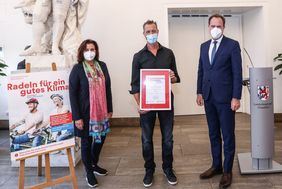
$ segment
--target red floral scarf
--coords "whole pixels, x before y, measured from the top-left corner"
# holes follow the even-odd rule
[[[109,123],[107,107],[106,93],[105,78],[101,68],[98,62],[94,60],[94,65],[95,69],[92,68],[88,63],[84,62],[83,63],[84,70],[88,79],[89,83],[89,87],[90,109],[90,113],[89,132],[89,136],[91,136],[95,138],[95,142],[100,143],[101,141],[101,136],[105,136],[110,130],[109,127]]]

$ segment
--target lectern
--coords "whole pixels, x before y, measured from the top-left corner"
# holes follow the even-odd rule
[[[249,71],[250,80],[245,80],[245,84],[247,84],[250,94],[251,128],[251,153],[239,153],[238,158],[241,174],[248,174],[267,173],[282,172],[282,165],[279,164],[272,159],[274,154],[274,123],[273,100],[273,82],[272,67],[264,67],[260,68],[250,68]]]

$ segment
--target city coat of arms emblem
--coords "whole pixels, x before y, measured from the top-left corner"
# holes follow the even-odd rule
[[[258,86],[257,89],[257,94],[259,99],[263,101],[269,100],[268,99],[270,95],[269,86]]]

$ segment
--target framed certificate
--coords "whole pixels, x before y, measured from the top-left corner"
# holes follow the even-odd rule
[[[140,109],[143,110],[170,110],[171,108],[171,86],[170,73],[170,69],[141,69],[140,72]]]

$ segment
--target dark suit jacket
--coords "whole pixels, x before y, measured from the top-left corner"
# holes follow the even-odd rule
[[[241,99],[242,83],[242,67],[241,52],[240,47],[238,42],[227,37],[223,36],[222,40],[215,55],[215,57],[213,65],[210,65],[209,57],[208,53],[211,40],[208,41],[202,44],[200,50],[200,56],[198,70],[197,94],[202,94],[204,99],[207,100],[211,91],[215,100],[220,103],[230,103],[232,98]]]
[[[80,130],[75,127],[75,135],[80,137],[85,136],[85,137],[89,135],[89,123],[90,113],[89,90],[89,84],[82,63],[77,63],[79,64],[74,65],[69,77],[69,93],[72,112],[72,116],[74,121],[76,120],[83,119],[84,125],[84,129]],[[98,61],[100,65],[105,77],[106,87],[106,92],[107,106],[108,112],[113,112],[112,102],[111,85],[110,77],[108,71],[106,64],[104,62]]]

